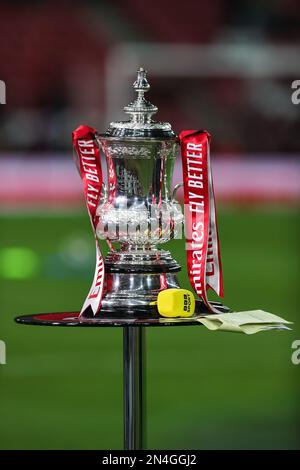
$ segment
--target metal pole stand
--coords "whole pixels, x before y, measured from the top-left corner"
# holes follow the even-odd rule
[[[123,389],[124,411],[124,450],[140,450],[145,448],[146,442],[146,424],[145,420],[146,416],[145,409],[146,402],[145,391],[145,371],[146,367],[145,340],[145,327],[136,327],[128,326],[123,328]]]

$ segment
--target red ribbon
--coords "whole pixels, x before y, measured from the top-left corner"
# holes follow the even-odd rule
[[[96,132],[93,128],[86,126],[80,126],[72,133],[73,143],[77,158],[76,163],[83,182],[84,194],[88,211],[90,218],[95,238],[96,248],[96,267],[93,282],[91,288],[82,308],[81,315],[90,307],[95,315],[100,310],[105,278],[104,263],[101,251],[98,244],[96,233],[96,228],[98,219],[97,214],[97,209],[101,195],[103,181],[99,146],[96,139]]]
[[[223,287],[222,272],[216,214],[210,159],[209,147],[210,135],[205,131],[186,130],[181,132],[179,136],[181,148],[183,171],[185,216],[185,228],[187,263],[188,274],[192,287],[211,312],[219,313],[217,309],[211,305],[207,298],[207,290],[211,287],[219,296],[223,297]]]

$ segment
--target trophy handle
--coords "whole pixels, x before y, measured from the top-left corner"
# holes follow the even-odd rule
[[[102,183],[101,194],[101,202],[103,203],[107,202],[108,196],[108,188],[107,184],[103,181]]]
[[[173,190],[172,195],[172,200],[175,200],[176,192],[177,192],[179,188],[183,186],[183,182],[179,182],[181,183],[176,184]]]
[[[104,181],[104,174],[103,177],[101,190],[100,203],[101,205],[105,204],[108,200],[108,189],[109,183]],[[97,130],[95,133],[95,137],[97,144],[99,148],[100,156],[100,164],[101,168],[103,164],[102,158],[102,154],[104,156],[104,160],[107,165],[106,155],[101,142],[100,135]],[[106,180],[107,178],[108,180],[108,174],[107,176]]]

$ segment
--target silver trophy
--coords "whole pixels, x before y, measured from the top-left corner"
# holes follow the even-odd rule
[[[183,215],[180,204],[173,198],[176,191],[171,190],[172,175],[178,150],[178,140],[169,123],[157,122],[152,119],[158,108],[145,99],[144,95],[150,88],[144,69],[140,68],[133,86],[138,98],[123,109],[129,116],[129,121],[111,122],[105,134],[98,134],[98,141],[106,157],[107,169],[107,181],[97,211],[99,219],[96,231],[99,239],[106,239],[113,247],[105,259],[106,287],[102,302],[101,311],[111,313],[123,311],[130,316],[142,316],[149,313],[149,303],[156,300],[159,291],[166,288],[179,288],[177,276],[180,266],[172,257],[169,251],[158,249],[156,245],[164,243],[174,238],[181,238]]]

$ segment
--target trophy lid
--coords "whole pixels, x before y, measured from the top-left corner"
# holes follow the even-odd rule
[[[166,122],[157,122],[152,120],[152,116],[157,113],[158,108],[145,99],[144,94],[149,91],[150,85],[146,77],[147,72],[142,68],[140,68],[137,73],[137,78],[133,85],[134,90],[137,92],[137,97],[133,102],[124,107],[125,114],[129,114],[130,118],[128,121],[111,122],[105,136],[110,137],[114,137],[125,138],[129,137],[140,138],[156,138],[171,139],[175,138],[175,134],[170,124]]]

